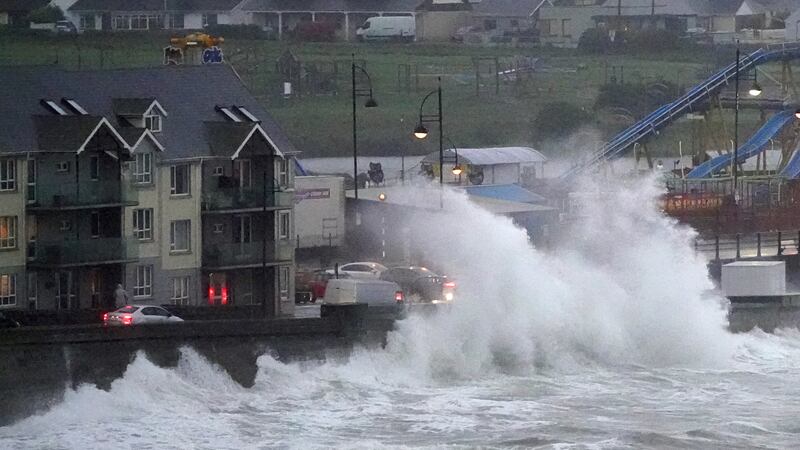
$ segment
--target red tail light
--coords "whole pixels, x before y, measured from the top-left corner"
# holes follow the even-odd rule
[[[395,295],[395,299],[396,303],[400,304],[404,303],[404,296],[402,291],[396,291]]]
[[[448,288],[454,289],[456,287],[456,283],[452,281],[448,281],[443,284],[443,287]]]
[[[104,313],[103,316],[103,322],[108,322],[108,313]]]
[[[215,291],[213,287],[209,287],[208,290],[208,301],[210,305],[213,305],[214,301],[215,293]]]
[[[223,286],[221,290],[221,304],[223,305],[227,305],[228,301],[228,291],[227,287]]]
[[[126,314],[121,316],[121,320],[123,325],[132,325],[134,320],[132,315],[128,314]]]

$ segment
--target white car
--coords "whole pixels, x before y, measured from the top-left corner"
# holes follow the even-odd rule
[[[378,279],[381,273],[388,269],[381,264],[373,262],[355,262],[342,265],[338,268],[340,274],[344,274],[350,278],[363,279]],[[327,273],[335,276],[335,269],[327,269]]]
[[[104,314],[104,325],[111,326],[128,326],[146,324],[161,324],[182,322],[184,320],[172,314],[162,307],[149,305],[127,305],[117,310]]]

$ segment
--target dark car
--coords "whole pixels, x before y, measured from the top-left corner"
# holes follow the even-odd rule
[[[445,276],[441,276],[424,267],[412,266],[405,266],[391,268],[381,273],[380,279],[386,281],[391,281],[397,283],[402,289],[407,301],[411,303],[417,302],[426,303],[445,303],[450,302],[454,299],[455,282],[448,280]]]
[[[6,315],[1,312],[0,313],[0,329],[11,328],[19,328],[20,326],[19,322],[6,316]]]

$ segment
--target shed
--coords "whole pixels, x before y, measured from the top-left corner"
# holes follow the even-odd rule
[[[474,185],[489,184],[513,184],[534,178],[541,177],[547,158],[540,152],[530,147],[453,148],[444,150],[443,155],[446,181],[455,184],[470,184]],[[439,151],[427,155],[421,162],[422,168],[435,176],[438,176],[439,166]],[[458,175],[452,173],[452,169],[457,166],[462,167],[462,173]]]

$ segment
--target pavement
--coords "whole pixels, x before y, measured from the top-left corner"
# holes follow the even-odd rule
[[[300,304],[295,306],[294,313],[295,318],[320,318],[320,304]]]

